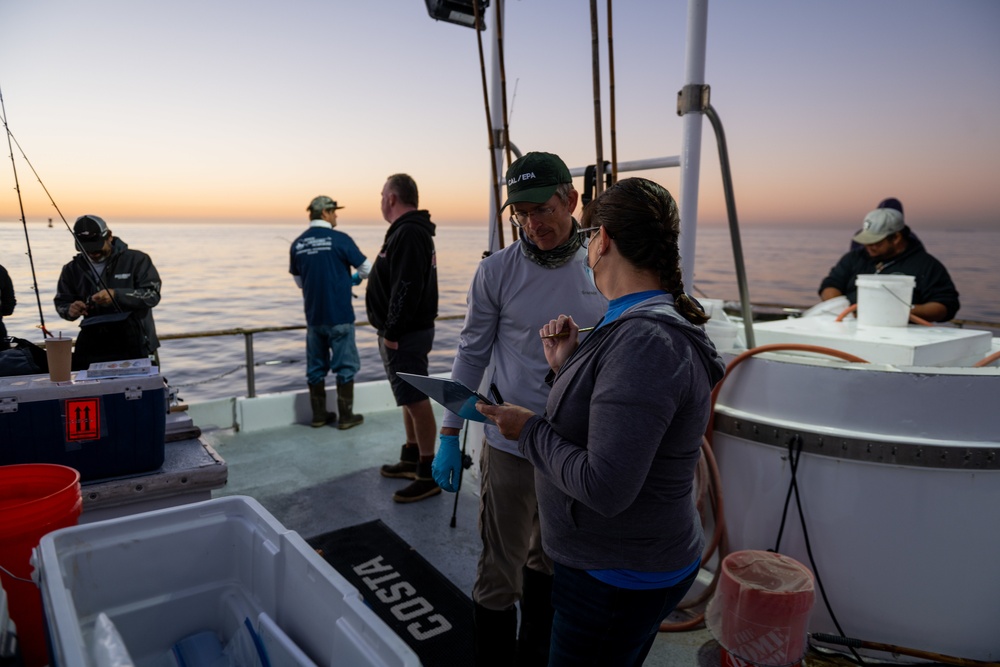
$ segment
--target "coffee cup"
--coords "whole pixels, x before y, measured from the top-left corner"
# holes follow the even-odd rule
[[[66,382],[71,380],[71,369],[73,338],[53,337],[45,339],[45,347],[49,370],[50,382]]]

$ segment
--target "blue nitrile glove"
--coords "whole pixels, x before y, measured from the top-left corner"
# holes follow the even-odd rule
[[[462,457],[459,446],[459,440],[457,435],[443,435],[439,436],[439,447],[432,464],[432,476],[435,482],[444,490],[448,492],[457,492],[462,468]]]
[[[362,279],[359,274],[359,273],[356,272],[351,276],[352,286],[357,286],[361,284],[362,280]]]

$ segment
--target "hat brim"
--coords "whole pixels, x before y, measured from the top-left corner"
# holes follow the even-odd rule
[[[853,237],[853,241],[863,245],[867,245],[877,243],[892,235],[894,232],[888,232],[881,234],[874,233],[866,231],[862,231]]]
[[[501,208],[501,210],[514,203],[526,202],[540,204],[547,202],[557,191],[558,185],[548,185],[519,191],[511,195],[509,195]]]

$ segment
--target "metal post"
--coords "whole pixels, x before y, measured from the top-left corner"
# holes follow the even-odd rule
[[[253,345],[253,336],[252,332],[244,332],[245,342],[246,375],[247,381],[247,394],[249,398],[255,397],[255,367]]]
[[[693,291],[699,180],[702,131],[702,113],[688,113],[682,119],[683,127],[680,182],[681,196],[679,201],[681,218],[680,250],[684,285],[688,291]],[[687,45],[685,68],[685,86],[693,84],[702,85],[705,81],[705,55],[707,40],[707,26],[708,0],[689,0],[688,6]]]
[[[490,36],[491,51],[490,86],[491,91],[490,102],[490,111],[493,128],[503,128],[503,89],[500,68],[500,46],[496,38],[497,22],[505,20],[505,5],[504,0],[496,0],[495,20],[491,24],[487,23],[487,32]],[[505,171],[504,163],[505,147],[500,133],[501,140],[494,143],[494,151],[492,157],[496,166],[496,173],[501,184],[500,193],[491,185],[489,189],[490,204],[489,209],[489,228],[488,248],[491,253],[500,250],[502,246],[495,220],[504,197],[503,186]],[[499,195],[500,199],[495,198]]]

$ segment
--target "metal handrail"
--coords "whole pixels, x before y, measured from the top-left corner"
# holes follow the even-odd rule
[[[292,325],[290,326],[279,326],[244,328],[237,328],[197,332],[166,334],[162,334],[158,336],[161,341],[238,335],[243,335],[245,340],[245,363],[247,378],[247,395],[250,399],[256,396],[255,385],[253,334],[273,332],[306,330],[308,325]],[[454,315],[438,316],[435,320],[449,320],[464,319],[465,315]],[[368,321],[357,321],[354,326],[359,327],[372,326]]]
[[[251,398],[256,397],[255,386],[253,335],[259,333],[306,330],[307,325],[293,325],[246,328],[236,328],[198,332],[167,334],[158,335],[160,340],[171,340],[238,335],[243,335],[245,339],[245,352],[247,375],[247,395]],[[949,323],[960,328],[967,327],[995,329],[1000,330],[1000,323],[971,320],[955,319]],[[804,312],[810,306],[797,306],[785,304],[763,303],[756,303],[756,307],[769,307]],[[465,315],[455,315],[439,316],[436,320],[451,320],[464,319]],[[356,327],[371,326],[368,321],[358,321]]]

